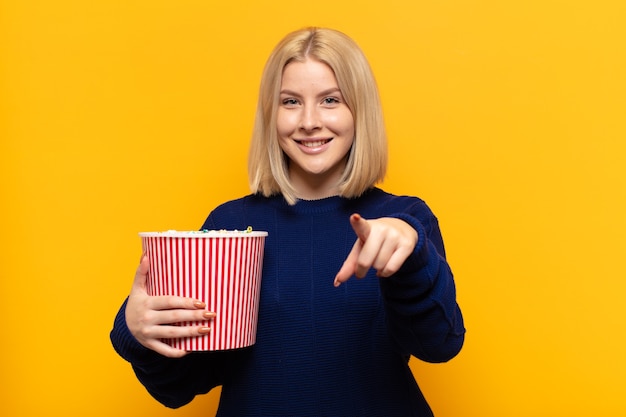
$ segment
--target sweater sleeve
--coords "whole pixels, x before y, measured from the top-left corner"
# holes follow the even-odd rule
[[[110,336],[114,348],[119,355],[130,363],[138,379],[155,399],[164,405],[171,408],[177,408],[190,402],[196,395],[206,393],[214,387],[222,383],[222,372],[220,364],[224,362],[224,355],[231,354],[227,352],[196,352],[188,354],[181,358],[168,358],[141,345],[130,332],[126,324],[125,316],[126,300],[116,316]]]
[[[418,242],[412,254],[398,272],[391,277],[380,279],[381,291],[385,301],[389,331],[404,352],[425,361],[434,363],[448,361],[459,353],[464,341],[465,330],[462,315],[456,300],[456,291],[452,272],[446,260],[444,247],[437,220],[432,214],[421,220],[408,212],[389,216],[406,221],[418,232]]]

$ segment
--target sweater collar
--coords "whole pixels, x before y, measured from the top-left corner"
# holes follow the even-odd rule
[[[360,198],[347,198],[339,196],[334,196],[313,200],[298,200],[295,204],[290,206],[280,194],[269,198],[272,204],[278,209],[300,214],[306,214],[325,213],[335,211],[353,204],[357,200],[367,196],[376,190],[376,187],[367,191]]]

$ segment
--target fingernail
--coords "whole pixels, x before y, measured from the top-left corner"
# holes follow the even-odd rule
[[[204,302],[197,300],[192,304],[197,308],[203,308],[207,305]]]
[[[203,317],[206,319],[211,319],[216,317],[216,313],[207,311],[203,312]]]
[[[201,334],[206,334],[210,333],[211,329],[210,327],[202,327],[197,331]]]
[[[334,287],[339,287],[341,284],[341,282],[337,280],[335,280],[334,283]]]

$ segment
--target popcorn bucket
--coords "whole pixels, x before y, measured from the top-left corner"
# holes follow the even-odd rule
[[[254,231],[215,231],[187,232],[170,231],[166,232],[145,232],[139,233],[144,251],[149,258],[150,268],[147,278],[147,290],[149,295],[171,295],[194,298],[206,302],[207,310],[217,313],[213,321],[183,322],[177,324],[183,326],[209,325],[211,329],[210,334],[174,339],[164,339],[164,342],[176,348],[188,351],[209,351],[234,349],[249,346],[255,343],[259,304],[259,297],[265,238],[268,232]]]

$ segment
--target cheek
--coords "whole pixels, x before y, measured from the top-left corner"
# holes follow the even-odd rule
[[[353,137],[355,128],[354,127],[354,121],[352,116],[350,112],[345,113],[333,115],[333,117],[327,121],[327,126],[332,129],[338,134],[344,136]]]
[[[295,119],[294,115],[288,112],[280,111],[277,113],[276,126],[279,137],[289,136],[294,130],[297,125],[297,121]]]

